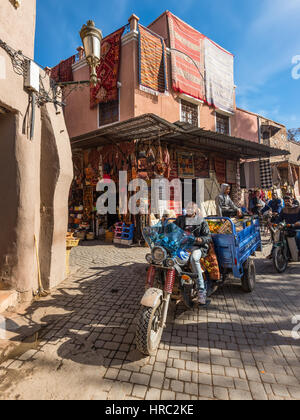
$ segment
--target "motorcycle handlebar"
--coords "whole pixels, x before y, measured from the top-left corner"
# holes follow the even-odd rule
[[[278,226],[278,228],[287,229],[291,229],[300,230],[300,226],[299,225],[291,224],[277,224],[271,223],[270,225],[273,227],[277,228]]]

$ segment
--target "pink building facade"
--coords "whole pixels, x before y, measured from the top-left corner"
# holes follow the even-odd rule
[[[168,173],[173,178],[185,178],[177,168],[181,153],[193,154],[193,182],[198,179],[202,181],[207,214],[217,214],[213,203],[222,183],[227,182],[232,185],[233,197],[238,205],[241,199],[239,165],[241,159],[269,156],[270,148],[263,146],[259,133],[259,117],[253,113],[237,108],[235,98],[234,71],[234,56],[170,13],[165,12],[147,28],[143,27],[138,17],[133,14],[121,38],[118,62],[119,66],[117,82],[118,94],[114,101],[101,101],[92,107],[90,86],[83,87],[70,93],[66,90],[64,114],[78,171],[74,181],[72,192],[70,219],[75,228],[81,225],[82,215],[75,212],[75,208],[85,208],[83,216],[91,226],[93,222],[89,216],[92,212],[93,204],[93,189],[100,175],[98,161],[104,162],[101,167],[110,167],[105,159],[111,154],[120,155],[116,144],[124,141],[119,131],[129,129],[127,122],[133,119],[143,126],[146,116],[153,115],[161,119],[164,125],[171,124],[171,129],[178,130],[180,126],[194,131],[195,141],[198,135],[202,137],[201,145],[191,144],[191,132],[178,142],[164,138],[165,144],[172,159]],[[78,48],[79,54],[72,67],[72,79],[77,82],[89,79],[89,69],[84,58],[82,49]],[[210,93],[208,84],[205,86],[201,77],[204,73],[203,62],[206,66],[206,73],[210,74],[212,86],[220,77],[224,83],[224,98],[214,97],[214,92]],[[160,140],[160,133],[158,128],[156,140],[151,133],[151,140],[132,131],[128,132],[128,151],[130,142],[143,143],[142,136],[147,143],[145,150],[158,144]],[[177,45],[184,34],[186,35],[184,50],[189,54],[185,61],[176,51],[178,68],[174,64],[174,55]],[[222,63],[224,71],[218,73],[212,66],[210,54],[215,54]],[[104,89],[105,75],[99,74],[99,83]],[[164,88],[162,88],[161,68],[164,68]],[[118,177],[111,168],[107,176]],[[201,56],[197,56],[198,41],[201,46]],[[104,43],[103,57],[107,55],[106,40]],[[170,32],[169,22],[173,22],[174,30]],[[149,38],[146,43],[143,38],[145,31]],[[194,49],[190,49],[190,37],[193,42]],[[197,91],[198,82],[202,88]],[[111,151],[105,150],[110,145]],[[159,59],[160,68],[156,65]]]
[[[203,102],[187,95],[174,92],[171,88],[172,84],[171,75],[171,53],[167,49],[167,69],[169,90],[167,95],[152,95],[141,90],[139,86],[139,35],[136,29],[138,18],[133,15],[130,19],[131,30],[122,37],[121,57],[119,79],[119,102],[118,121],[124,121],[145,114],[152,113],[161,117],[172,123],[182,120],[182,103],[186,104],[190,104],[193,108],[197,108],[198,118],[198,127],[213,131],[217,131],[217,120],[218,116],[223,117],[225,123],[229,134],[233,132],[239,134],[238,123],[233,114],[219,111]],[[101,121],[99,121],[99,107],[90,109],[90,97],[89,86],[69,95],[65,109],[65,118],[70,138],[76,137],[89,132],[96,130],[102,126]],[[73,76],[75,81],[88,80],[89,71],[88,67],[83,57],[73,65]],[[153,31],[157,31],[158,35],[163,36],[167,33],[165,13],[161,18],[148,27]],[[169,42],[166,37],[166,46]]]

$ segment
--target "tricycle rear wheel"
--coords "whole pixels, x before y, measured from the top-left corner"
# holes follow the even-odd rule
[[[245,293],[251,293],[254,291],[256,284],[256,270],[254,260],[250,259],[245,262],[243,267],[244,271],[244,274],[241,280],[242,284],[242,288]]]

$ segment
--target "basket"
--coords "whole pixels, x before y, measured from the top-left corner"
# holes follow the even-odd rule
[[[228,220],[225,221],[225,222],[220,228],[218,232],[218,234],[232,234],[232,226],[230,221]]]
[[[85,240],[86,236],[86,232],[77,232],[76,235],[77,239]]]
[[[67,238],[66,243],[67,248],[77,247],[79,245],[80,239],[71,239]]]
[[[106,231],[105,236],[105,241],[108,242],[113,242],[114,237],[114,233],[109,231]]]

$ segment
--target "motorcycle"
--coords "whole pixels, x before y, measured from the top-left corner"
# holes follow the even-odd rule
[[[274,224],[269,226],[272,234],[273,240],[273,260],[274,266],[278,273],[284,273],[287,269],[290,261],[299,262],[299,252],[295,238],[297,234],[297,226],[288,224],[282,223],[278,225]],[[298,231],[300,229],[298,226]]]
[[[167,222],[151,227],[145,228],[143,233],[145,240],[151,249],[151,253],[146,255],[146,260],[150,265],[147,271],[146,288],[146,292],[141,301],[141,308],[138,317],[136,336],[136,342],[138,350],[145,355],[154,355],[160,343],[163,331],[166,326],[167,316],[171,298],[177,301],[181,299],[190,310],[193,306],[193,300],[197,295],[196,285],[197,275],[193,273],[190,264],[191,249],[194,245],[195,241],[194,235],[185,232],[173,223]],[[216,285],[212,285],[207,275],[206,277],[206,284],[208,296],[212,294],[216,289]]]

